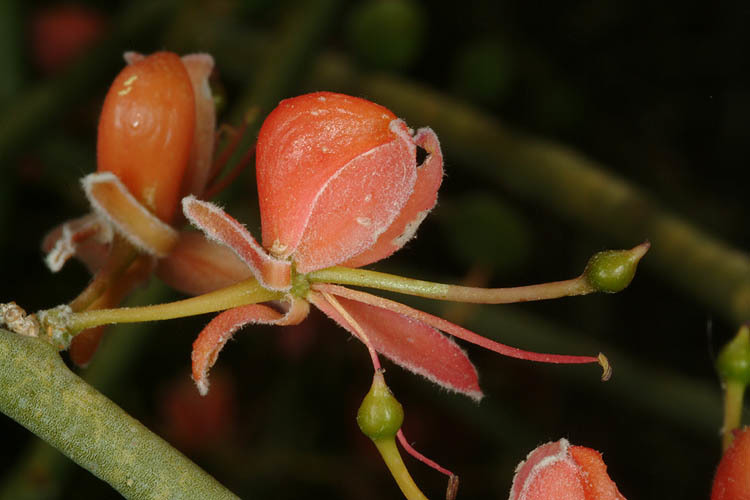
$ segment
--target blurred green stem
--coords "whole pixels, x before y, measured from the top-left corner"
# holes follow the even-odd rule
[[[230,114],[230,123],[240,123],[252,109],[252,119],[230,164],[230,168],[250,148],[254,146],[262,120],[280,100],[288,96],[288,92],[293,89],[311,63],[315,50],[327,29],[333,22],[341,0],[305,0],[298,8],[291,10],[284,20],[277,34],[264,44],[264,58],[252,83],[232,107]]]
[[[320,57],[306,86],[311,89],[337,90],[366,96],[392,109],[414,126],[428,125],[436,130],[449,156],[477,174],[499,184],[579,225],[606,235],[618,244],[628,245],[648,239],[653,244],[646,264],[677,286],[689,293],[730,321],[740,323],[750,319],[750,260],[747,255],[716,239],[706,232],[661,207],[635,186],[607,171],[606,167],[560,144],[514,132],[492,117],[439,93],[406,81],[383,75],[360,75],[344,59],[329,54]]]
[[[22,72],[21,55],[22,51],[21,46],[22,41],[21,30],[23,23],[21,19],[21,8],[19,0],[0,0],[0,102],[4,105],[9,97],[14,94],[21,85],[23,77]]]
[[[0,410],[60,450],[83,467],[107,482],[125,497],[143,499],[178,498],[204,498],[219,499],[236,497],[213,478],[69,370],[53,347],[40,340],[20,336],[0,329],[0,388]]]

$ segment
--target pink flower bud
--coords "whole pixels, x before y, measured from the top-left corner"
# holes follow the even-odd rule
[[[256,167],[264,247],[273,257],[293,260],[299,272],[304,273],[339,264],[355,267],[382,259],[402,247],[414,234],[419,224],[435,203],[442,176],[442,157],[436,135],[431,130],[422,129],[414,133],[388,109],[364,99],[327,92],[319,92],[284,100],[265,120],[258,137]],[[426,149],[428,156],[423,165],[417,165],[417,146]]]
[[[711,500],[750,500],[750,428],[746,427],[741,430],[735,431],[734,441],[724,454],[717,469],[715,476],[711,494]]]
[[[571,446],[565,438],[555,442],[547,443],[536,448],[517,466],[509,500],[625,500],[624,496],[619,492],[615,484],[609,477],[600,453],[592,449],[580,446]]]

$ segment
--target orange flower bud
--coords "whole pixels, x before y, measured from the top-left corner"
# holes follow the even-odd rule
[[[577,500],[625,500],[624,496],[619,492],[615,484],[609,477],[600,453],[592,449],[580,446],[571,446],[565,438],[555,442],[547,443],[536,448],[517,466],[509,500],[547,500],[554,499]]]
[[[741,430],[735,431],[734,441],[724,454],[716,471],[711,494],[711,500],[750,500],[750,428],[746,427]]]
[[[114,172],[133,196],[163,221],[171,222],[177,208],[184,174],[192,147],[195,124],[195,101],[192,83],[184,64],[175,53],[158,52],[132,63],[124,68],[114,81],[106,97],[100,118],[98,136],[98,172]]]

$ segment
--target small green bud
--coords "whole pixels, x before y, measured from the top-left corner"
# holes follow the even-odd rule
[[[584,271],[584,276],[592,287],[597,291],[609,293],[615,293],[621,291],[629,285],[635,274],[638,263],[648,250],[650,246],[650,242],[645,242],[629,250],[614,250],[599,252],[590,259]]]
[[[723,347],[720,352],[717,359],[717,369],[723,382],[730,381],[735,381],[745,385],[750,384],[750,329],[747,325],[743,325],[740,329],[736,336]]]
[[[386,384],[381,371],[377,371],[373,377],[373,382],[358,411],[357,422],[362,432],[373,440],[393,438],[401,427],[404,416],[402,405],[397,401]]]

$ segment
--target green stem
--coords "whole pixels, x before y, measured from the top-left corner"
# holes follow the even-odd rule
[[[255,144],[261,120],[281,99],[288,97],[288,93],[300,79],[310,64],[316,49],[327,30],[336,20],[336,14],[340,5],[340,0],[308,0],[300,3],[298,8],[293,9],[283,18],[281,27],[271,40],[264,44],[264,59],[260,64],[253,82],[233,106],[230,115],[230,123],[241,123],[249,110],[254,109],[259,111],[248,127],[239,144],[238,150],[230,164],[236,163],[244,153]]]
[[[108,483],[127,498],[140,499],[192,498],[230,499],[238,498],[208,474],[70,371],[52,346],[37,339],[25,337],[0,329],[0,388],[0,410],[61,451],[77,463]]]
[[[283,293],[270,291],[260,286],[256,280],[252,278],[234,285],[202,295],[174,302],[169,303],[138,307],[90,310],[72,314],[67,324],[69,330],[75,332],[106,324],[139,322],[172,319],[220,311],[248,304],[277,300],[283,298]]]
[[[730,379],[725,382],[724,387],[724,420],[722,430],[722,447],[725,452],[731,444],[733,439],[733,431],[739,428],[743,409],[743,403],[746,384],[739,381]]]
[[[384,461],[405,497],[409,500],[427,500],[427,498],[421,491],[413,480],[404,463],[398,449],[394,437],[373,440]]]
[[[327,283],[360,286],[441,300],[474,303],[501,304],[543,300],[592,293],[596,290],[583,275],[573,279],[542,284],[508,288],[479,288],[437,283],[414,279],[363,269],[354,269],[337,266],[312,272],[306,276],[311,283]]]

